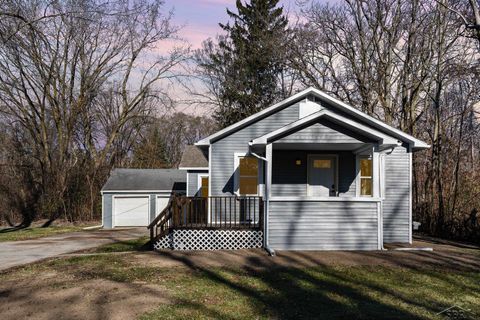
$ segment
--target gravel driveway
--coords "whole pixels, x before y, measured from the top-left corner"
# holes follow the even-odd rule
[[[148,234],[147,228],[135,228],[107,230],[85,231],[68,233],[47,237],[22,241],[0,242],[0,271],[13,267],[19,266],[64,254],[94,248],[106,244],[138,238]]]

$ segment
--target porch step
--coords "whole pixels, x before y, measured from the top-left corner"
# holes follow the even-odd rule
[[[252,248],[259,248],[263,247],[263,232],[259,230],[248,230],[196,229],[174,229],[154,240],[153,245],[155,250],[171,249],[172,250],[232,250]]]

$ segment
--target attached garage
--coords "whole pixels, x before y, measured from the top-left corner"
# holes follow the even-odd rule
[[[145,226],[149,224],[149,218],[150,212],[149,208],[150,196],[130,196],[113,196],[113,226],[117,227],[124,226]]]
[[[115,169],[102,189],[102,210],[103,224],[104,228],[133,227],[146,227],[167,205],[172,193],[184,194],[186,187],[186,172],[172,169]]]

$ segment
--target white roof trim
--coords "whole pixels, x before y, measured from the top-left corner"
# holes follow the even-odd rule
[[[152,193],[170,193],[178,191],[186,191],[183,189],[179,189],[159,190],[114,190],[109,189],[105,190],[101,190],[100,192],[101,194],[106,193],[133,193],[131,194],[140,193],[147,193],[145,194]]]
[[[265,145],[280,135],[281,135],[290,131],[294,131],[297,127],[312,123],[321,118],[327,118],[341,125],[344,124],[351,130],[362,134],[368,137],[381,140],[382,144],[393,145],[397,145],[398,141],[395,139],[376,130],[332,112],[325,109],[311,114],[294,122],[269,133],[255,139],[251,143],[252,146],[259,145]]]
[[[394,135],[410,143],[414,149],[425,149],[430,147],[428,144],[410,135],[368,115],[337,99],[317,89],[310,87],[288,98],[249,117],[217,132],[195,143],[198,146],[208,146],[213,139],[218,138],[254,121],[257,119],[274,112],[287,104],[310,94],[312,94],[321,99],[331,103],[333,105],[348,113],[366,121],[370,124],[378,128],[381,128]]]
[[[207,171],[210,169],[207,167],[180,167],[177,169],[182,170],[196,170],[203,171]]]

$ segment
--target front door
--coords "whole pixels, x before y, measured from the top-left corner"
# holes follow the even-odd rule
[[[336,170],[337,165],[335,156],[323,155],[310,155],[308,158],[308,196],[315,196],[322,197],[335,196],[337,187],[335,184]]]

